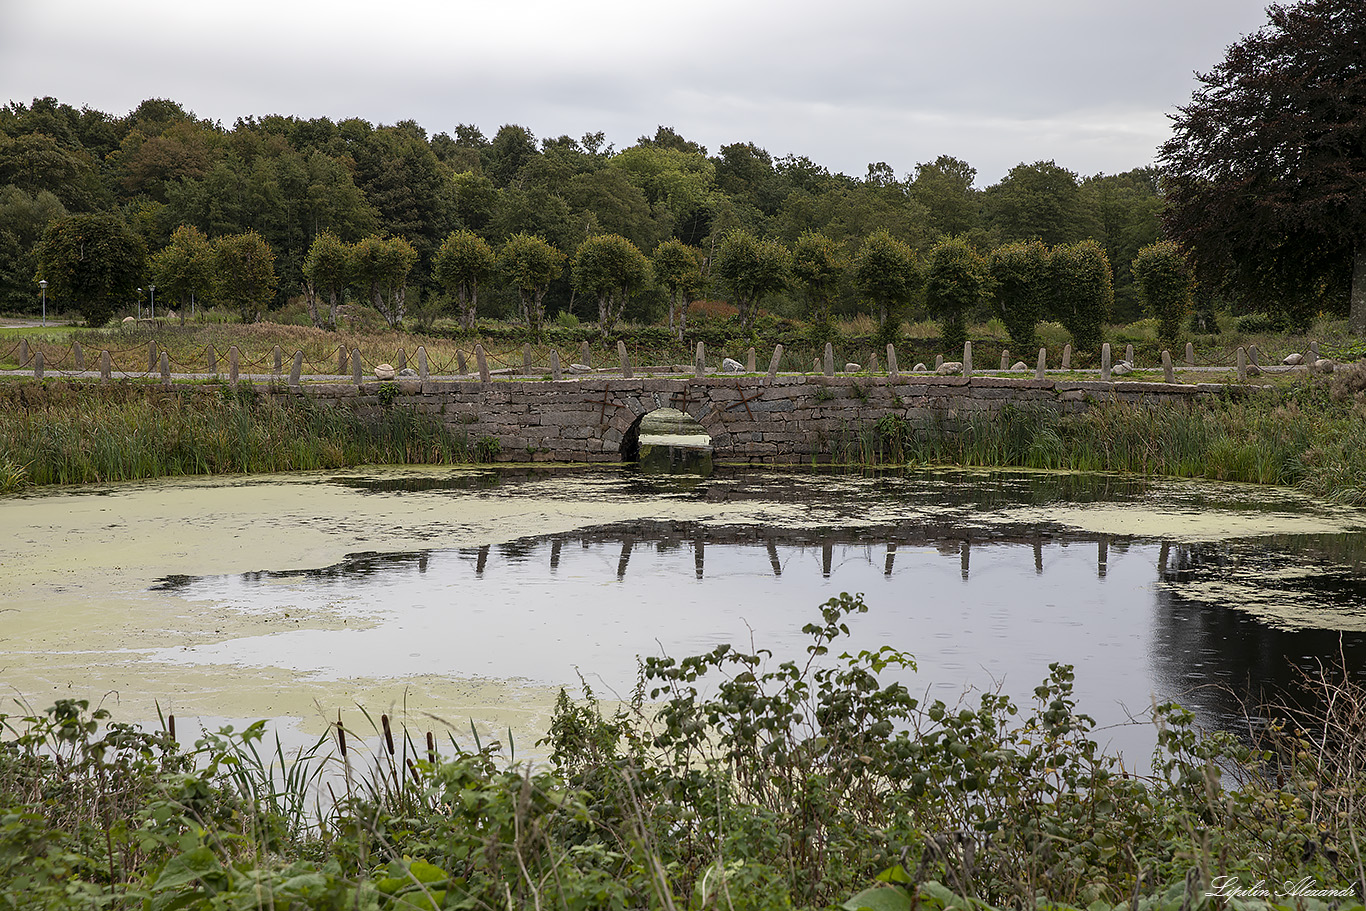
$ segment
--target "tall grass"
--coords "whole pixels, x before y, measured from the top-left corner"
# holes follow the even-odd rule
[[[0,410],[0,492],[32,485],[93,483],[188,475],[333,469],[361,464],[449,464],[474,460],[464,440],[453,436],[437,421],[396,406],[371,414],[314,404],[310,400],[235,392],[226,386],[218,390],[199,388],[153,396],[106,394],[88,387],[78,394],[27,404],[19,400]]]
[[[1181,405],[1145,405],[1115,402],[1098,404],[1081,413],[1063,415],[1046,408],[1007,408],[994,417],[977,415],[952,425],[942,420],[926,427],[913,427],[898,418],[886,419],[850,440],[847,455],[861,462],[893,461],[919,465],[949,465],[1122,472],[1146,475],[1223,480],[1298,487],[1311,494],[1352,505],[1366,504],[1366,404],[1340,394],[1335,396],[1326,383],[1247,397],[1209,399]]]

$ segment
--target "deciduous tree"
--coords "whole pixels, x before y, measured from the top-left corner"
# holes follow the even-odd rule
[[[1200,79],[1201,86],[1174,118],[1173,136],[1160,150],[1167,198],[1166,226],[1193,256],[1200,281],[1219,281],[1228,290],[1256,305],[1279,309],[1297,323],[1305,323],[1320,301],[1338,306],[1349,297],[1349,327],[1355,334],[1366,332],[1366,98],[1366,68],[1362,64],[1366,38],[1366,7],[1357,0],[1306,0],[1269,6],[1269,24],[1230,47],[1224,60]]]
[[[790,257],[788,250],[779,242],[759,239],[746,230],[737,228],[725,234],[716,255],[712,269],[729,290],[733,302],[738,310],[742,330],[747,332],[752,329],[760,301],[765,295],[783,290],[787,286]]]
[[[1091,355],[1098,354],[1101,343],[1101,327],[1110,314],[1113,303],[1111,268],[1103,248],[1093,238],[1076,243],[1053,248],[1049,260],[1050,307],[1052,314],[1069,332],[1077,351]]]
[[[922,283],[923,279],[913,249],[884,230],[878,230],[868,236],[855,254],[853,261],[853,278],[856,289],[874,304],[878,316],[880,337],[888,341],[893,340],[900,318],[900,309],[909,302]]]
[[[966,317],[984,298],[987,282],[987,269],[983,257],[963,238],[949,237],[936,244],[930,252],[925,285],[925,301],[930,314],[940,321],[942,342],[950,352],[961,348],[966,340]]]
[[[144,242],[120,219],[114,215],[95,214],[67,216],[51,222],[45,232],[39,252],[39,276],[49,281],[49,296],[70,305],[80,312],[90,326],[98,327],[107,323],[120,301],[131,297],[145,268],[146,252]]]
[[[314,327],[332,329],[336,327],[337,310],[351,281],[351,250],[335,234],[325,231],[317,236],[311,245],[303,265],[304,288],[306,303]],[[327,299],[328,311],[325,321],[319,310],[318,303],[320,299]]]
[[[675,314],[679,313],[677,330],[680,340],[686,330],[688,308],[701,284],[701,251],[685,244],[677,238],[672,238],[658,245],[653,255],[653,269],[657,283],[664,288],[669,298],[669,329],[671,333],[675,331]]]
[[[263,308],[268,307],[275,294],[278,280],[274,267],[275,257],[270,247],[260,235],[252,230],[241,234],[219,237],[214,242],[214,278],[215,296],[217,301],[238,311],[244,323],[254,322]]]
[[[532,332],[539,333],[544,317],[544,298],[552,281],[561,276],[566,256],[539,236],[519,233],[510,237],[499,250],[496,257],[495,268],[505,284],[516,289],[520,297],[523,318]]]
[[[1142,248],[1132,263],[1131,268],[1140,299],[1146,311],[1159,322],[1159,341],[1170,347],[1175,347],[1181,326],[1190,311],[1192,296],[1190,271],[1184,254],[1175,242],[1161,241]]]
[[[406,292],[409,275],[418,258],[417,250],[403,237],[382,238],[372,234],[353,245],[350,258],[352,279],[391,327],[397,327],[402,323],[406,309]]]
[[[1040,240],[1008,244],[992,250],[988,257],[988,269],[994,283],[996,310],[1009,332],[1012,346],[1018,351],[1029,352],[1037,346],[1035,329],[1042,316],[1049,286],[1048,264],[1050,252]]]
[[[848,267],[848,259],[841,247],[828,237],[821,233],[806,231],[798,239],[793,247],[792,264],[792,277],[805,291],[808,317],[820,325],[828,328],[831,318],[831,306],[838,289],[840,281]]]
[[[182,324],[186,311],[196,298],[205,296],[212,289],[214,273],[214,252],[208,238],[194,226],[180,225],[173,233],[167,246],[152,256],[150,267],[152,279],[167,298],[180,306]]]
[[[460,325],[463,330],[470,331],[476,326],[479,284],[487,279],[495,265],[495,253],[488,243],[468,229],[451,233],[440,247],[434,260],[434,276],[445,291],[456,299]]]
[[[615,327],[631,295],[649,282],[651,273],[649,261],[632,242],[618,235],[609,234],[589,237],[577,248],[572,265],[572,281],[576,291],[597,298],[599,314],[599,331],[605,336]]]

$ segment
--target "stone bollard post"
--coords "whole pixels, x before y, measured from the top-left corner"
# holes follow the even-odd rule
[[[102,350],[100,361],[100,373],[101,383],[107,383],[111,380],[112,367],[112,363],[110,354],[108,350]]]
[[[73,342],[73,352],[76,372],[85,372],[85,359],[83,349],[79,341]]]
[[[562,379],[561,362],[557,349],[552,348],[550,355],[550,363],[551,377],[553,381],[558,382]]]
[[[1188,342],[1185,348],[1185,356],[1186,366],[1189,368],[1195,368],[1195,356],[1193,344],[1194,343]]]
[[[632,366],[624,340],[618,340],[617,346],[621,371],[624,378],[633,378]]]
[[[1250,363],[1254,366],[1260,367],[1260,353],[1258,347],[1254,344],[1249,347],[1248,352]]]
[[[750,347],[747,352],[746,369],[746,373],[755,373],[757,369],[756,358],[756,352],[754,348]]]
[[[1236,351],[1237,365],[1237,379],[1241,382],[1246,380],[1247,376],[1247,353],[1244,347],[1240,346]]]
[[[894,380],[899,378],[897,359],[894,345],[889,343],[887,346],[887,364],[889,377]]]
[[[228,353],[229,367],[229,382],[235,386],[239,380],[240,358],[240,353],[237,346],[231,346]]]
[[[404,348],[400,347],[397,352],[394,365],[396,373],[407,368],[406,350]]]
[[[589,342],[585,340],[581,344],[580,359],[580,363],[584,366],[591,368],[591,354]]]
[[[279,378],[283,372],[283,365],[282,350],[279,345],[274,345],[272,353],[272,359],[273,367],[272,372],[273,378]]]
[[[767,379],[771,380],[776,376],[783,350],[783,346],[779,343],[775,348],[771,358],[767,374]]]
[[[34,378],[40,380],[44,378],[45,360],[44,352],[40,350],[35,353],[33,370]]]
[[[468,371],[466,358],[463,350],[457,350],[457,371],[459,375],[467,375]]]
[[[1036,380],[1044,380],[1046,376],[1047,362],[1047,351],[1046,347],[1041,347],[1038,353],[1035,376]]]
[[[22,368],[28,364],[30,355],[29,344],[27,338],[21,338],[19,346],[19,367]]]
[[[935,369],[936,371],[941,367],[944,362],[944,358],[941,354],[937,354],[935,358]]]
[[[972,343],[968,340],[964,345],[962,364],[963,364],[963,376],[969,379],[972,375]]]
[[[358,348],[353,348],[351,359],[351,371],[353,383],[358,386],[362,385],[363,379],[363,372],[361,356]]]
[[[874,350],[869,357],[869,362],[867,370],[870,375],[876,375],[879,371],[879,363],[877,354]]]
[[[1162,365],[1164,373],[1164,381],[1169,384],[1173,384],[1175,380],[1171,354],[1169,350],[1163,348],[1162,355]]]
[[[1061,360],[1061,369],[1068,372],[1071,368],[1071,354],[1072,352],[1070,343],[1066,343],[1064,347]]]
[[[429,378],[429,366],[427,353],[424,346],[419,346],[416,353],[418,364],[419,379],[425,383]]]
[[[171,377],[168,352],[164,350],[160,353],[159,368],[163,385],[167,386],[171,386]]]
[[[347,350],[344,345],[339,345],[337,354],[338,358],[337,362],[338,366],[337,373],[343,376],[347,373],[349,362],[349,358]]]
[[[829,377],[834,375],[834,360],[832,343],[827,342],[824,353],[823,370],[825,376]]]
[[[149,358],[147,371],[149,374],[155,372],[157,365],[158,348],[156,341],[149,342]]]
[[[1321,358],[1317,341],[1312,341],[1308,343],[1311,356],[1310,364],[1312,364]]]
[[[700,377],[706,375],[705,352],[705,347],[703,341],[698,341],[695,351],[695,359],[694,363],[695,375]]]
[[[532,351],[530,343],[525,343],[523,349],[523,355],[522,376],[530,376],[532,372]]]
[[[1102,382],[1108,382],[1111,378],[1111,347],[1109,343],[1103,343],[1101,351],[1101,374],[1100,378]]]
[[[207,372],[211,375],[217,375],[219,372],[219,365],[216,350],[211,343],[208,347]]]
[[[1000,371],[1006,371],[1010,368],[1009,349],[1003,348],[1001,353],[1000,362]]]
[[[1135,352],[1133,344],[1126,344],[1125,361],[1129,363],[1131,367],[1135,365]]]
[[[289,383],[290,387],[298,387],[301,382],[301,377],[304,355],[301,350],[296,350],[291,369]]]
[[[490,383],[490,375],[485,352],[481,344],[476,344],[475,351],[476,361],[481,383]]]

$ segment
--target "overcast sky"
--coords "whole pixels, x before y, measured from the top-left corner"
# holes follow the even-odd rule
[[[1228,45],[1265,23],[1264,0],[846,0],[690,0],[669,4],[637,0],[120,0],[0,0],[0,98],[26,103],[41,95],[123,116],[145,98],[165,97],[228,127],[240,116],[273,114],[365,118],[378,124],[414,119],[432,134],[473,122],[491,137],[502,123],[521,123],[540,138],[602,130],[619,150],[664,123],[715,153],[722,144],[750,140],[775,155],[805,155],[832,170],[863,177],[869,162],[886,161],[901,175],[945,153],[975,165],[979,187],[995,183],[1016,163],[1050,159],[1081,174],[1114,173],[1149,164],[1168,131],[1166,115],[1190,98],[1196,70],[1207,71],[1221,60]]]

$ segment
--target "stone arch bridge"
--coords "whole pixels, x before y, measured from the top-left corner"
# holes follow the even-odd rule
[[[1216,384],[1195,385],[1117,381],[1070,381],[992,376],[882,375],[778,375],[773,376],[611,377],[601,375],[557,381],[511,379],[498,381],[402,379],[392,382],[292,386],[290,390],[327,402],[361,408],[394,404],[430,414],[473,443],[486,439],[497,440],[497,458],[502,461],[625,461],[635,459],[641,417],[663,406],[683,411],[699,422],[710,436],[714,455],[718,460],[759,463],[805,463],[834,460],[858,444],[860,431],[893,414],[915,428],[938,424],[951,432],[971,417],[997,414],[1008,405],[1076,412],[1108,400],[1148,404],[1189,401],[1202,395],[1245,394],[1253,387]]]

